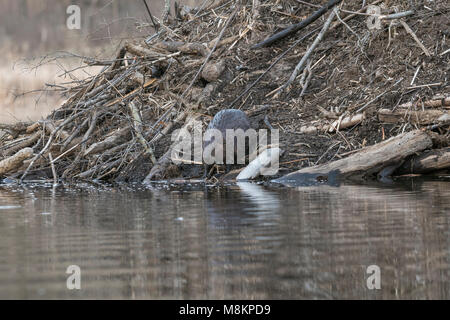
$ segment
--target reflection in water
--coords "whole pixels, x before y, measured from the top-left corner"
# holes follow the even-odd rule
[[[261,299],[306,298],[321,299],[450,298],[450,245],[449,236],[450,182],[409,180],[392,186],[356,186],[352,185],[287,188],[271,188],[245,183],[230,187],[205,189],[201,187],[134,190],[123,188],[48,188],[36,187],[20,188],[9,186],[0,187],[0,298],[92,298]],[[66,268],[77,264],[81,269],[81,291],[71,291],[66,288]],[[366,286],[366,267],[376,264],[381,268],[381,290],[368,290]]]

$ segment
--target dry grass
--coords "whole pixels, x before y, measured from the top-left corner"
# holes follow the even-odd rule
[[[54,66],[45,66],[40,72],[36,74],[29,72],[23,72],[14,68],[12,63],[0,68],[0,123],[12,123],[17,121],[32,120],[37,120],[46,116],[60,103],[60,98],[53,94],[46,95],[44,94],[32,94],[16,98],[16,95],[26,91],[39,89],[43,87],[45,83],[53,81],[54,76],[57,71]]]
[[[20,121],[33,121],[41,119],[47,116],[51,111],[60,106],[63,100],[60,96],[58,92],[33,92],[44,88],[46,84],[56,84],[73,80],[67,77],[63,77],[64,69],[74,68],[80,64],[73,60],[64,62],[64,66],[56,64],[45,64],[37,69],[33,69],[33,62],[18,61],[11,58],[4,65],[0,67],[0,123],[12,123]],[[88,68],[86,69],[77,71],[72,75],[79,79],[83,79],[91,74],[95,74],[95,68]],[[27,92],[32,92],[24,95],[22,95]]]

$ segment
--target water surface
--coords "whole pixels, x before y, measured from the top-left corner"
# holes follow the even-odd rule
[[[78,186],[74,187],[16,186],[0,186],[0,298],[49,299],[91,299],[96,298],[137,299],[421,299],[450,298],[450,181],[413,180],[387,185],[355,185],[277,188],[244,183],[222,188],[153,186],[148,188]],[[81,268],[81,290],[68,290],[66,269],[73,264]],[[378,265],[381,272],[381,289],[369,290],[367,286],[367,266]]]

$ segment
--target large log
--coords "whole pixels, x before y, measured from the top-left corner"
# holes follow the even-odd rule
[[[435,171],[450,169],[450,147],[445,148],[433,150],[429,152],[421,154],[417,156],[413,156],[406,161],[397,169],[395,173],[399,175],[406,174],[423,174]]]
[[[375,176],[383,169],[394,165],[398,165],[408,156],[432,147],[433,143],[431,137],[424,131],[417,130],[401,134],[382,142],[366,148],[346,158],[342,159],[326,164],[305,168],[289,174],[272,181],[276,183],[289,184],[296,184],[294,183],[314,179],[320,179],[327,180],[330,173],[339,173],[339,178],[362,177]]]

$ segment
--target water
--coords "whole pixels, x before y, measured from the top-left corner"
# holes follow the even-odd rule
[[[450,299],[450,181],[407,180],[393,185],[352,185],[291,188],[270,188],[252,184],[243,184],[220,188],[155,186],[147,189],[119,187],[114,188],[83,186],[59,188],[31,186],[26,187],[0,186],[0,298],[49,299],[84,299],[101,298],[132,299],[397,299]],[[81,290],[68,290],[66,269],[72,265],[79,266],[81,271]],[[369,265],[378,265],[381,273],[381,290],[368,290],[367,280],[372,274],[366,272]]]

